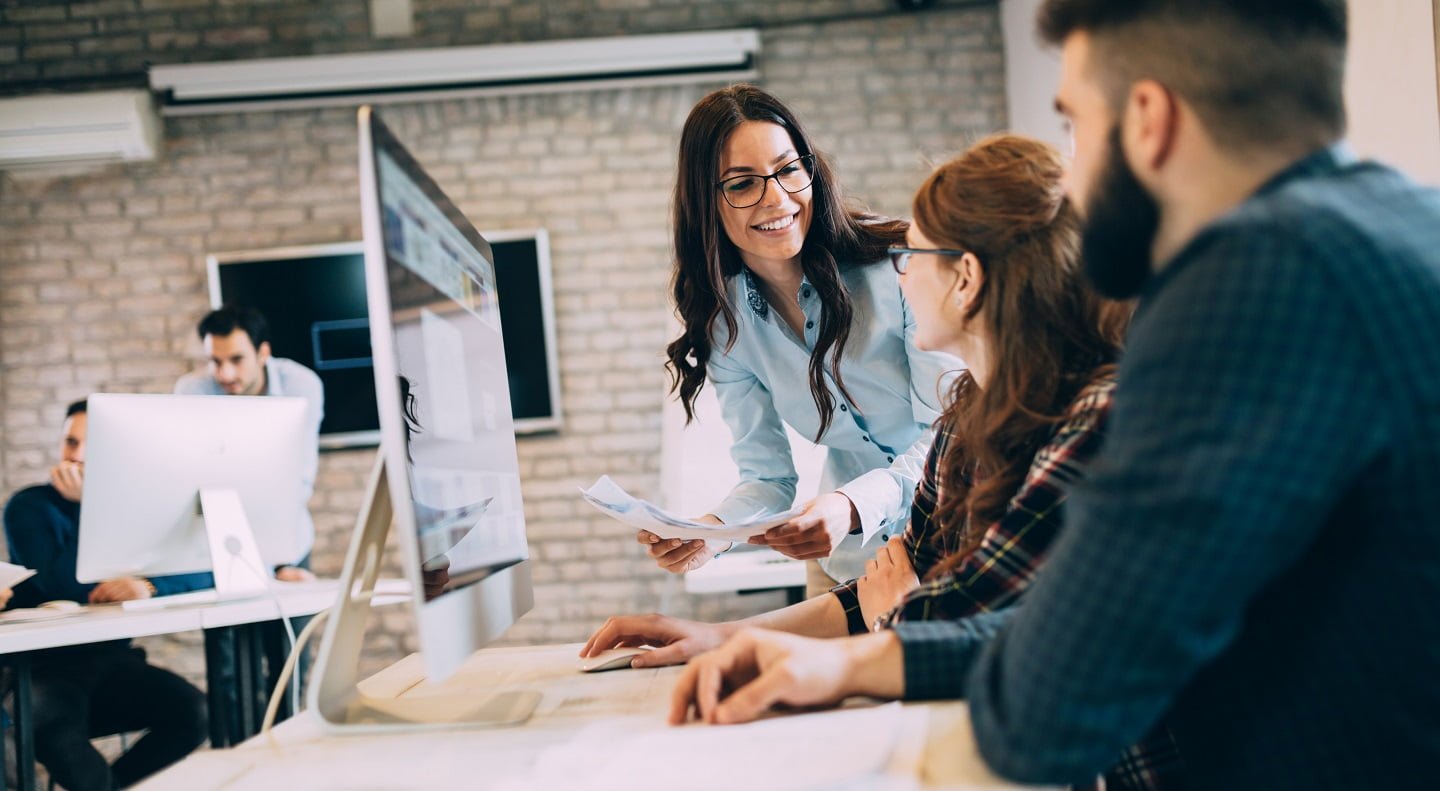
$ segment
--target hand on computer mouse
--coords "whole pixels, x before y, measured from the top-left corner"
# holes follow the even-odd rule
[[[583,658],[593,657],[612,648],[646,645],[657,646],[654,650],[636,658],[632,667],[656,667],[687,662],[691,657],[720,646],[736,628],[729,624],[712,624],[675,618],[658,614],[637,616],[618,616],[609,618],[590,638],[579,654]]]
[[[119,602],[150,598],[154,595],[152,586],[144,579],[133,577],[124,577],[105,581],[99,584],[90,592],[89,602],[93,604],[113,602]]]

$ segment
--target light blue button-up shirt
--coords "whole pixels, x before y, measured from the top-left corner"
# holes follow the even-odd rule
[[[846,401],[826,369],[826,379],[836,405],[831,425],[818,442],[828,449],[820,491],[839,490],[852,500],[860,518],[862,534],[848,536],[821,565],[831,577],[843,581],[859,577],[876,546],[864,547],[872,537],[902,531],[933,435],[932,425],[940,411],[942,385],[965,364],[951,355],[918,351],[914,345],[915,321],[899,289],[898,276],[887,263],[846,268],[840,273],[854,306],[853,323],[840,366],[846,388],[855,400]],[[706,367],[733,438],[731,456],[739,468],[740,482],[711,513],[727,523],[760,514],[784,511],[795,503],[797,478],[784,423],[813,441],[821,420],[810,391],[808,367],[821,325],[822,303],[814,287],[804,279],[795,297],[806,318],[803,339],[766,303],[753,276],[744,272],[728,281],[727,297],[736,315],[737,331],[733,348],[724,352],[728,332],[722,321],[716,324],[714,350]]]
[[[323,385],[318,375],[300,363],[287,359],[271,356],[266,363],[266,390],[264,395],[302,397],[307,403],[306,419],[314,434],[314,441],[307,443],[308,452],[303,464],[300,511],[300,545],[303,549],[294,562],[302,562],[313,548],[315,531],[308,504],[312,495],[318,471],[318,435],[324,412]],[[202,395],[227,395],[225,391],[208,372],[193,372],[180,377],[174,388],[175,394]]]

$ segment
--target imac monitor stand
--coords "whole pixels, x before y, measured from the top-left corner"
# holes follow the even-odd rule
[[[358,691],[358,663],[365,620],[387,533],[393,525],[411,587],[425,670],[431,683],[446,680],[473,652],[496,638],[533,605],[517,455],[493,258],[490,247],[370,109],[359,110],[361,212],[371,346],[382,441],[364,512],[358,520],[342,574],[342,591],[319,651],[317,682],[311,684],[311,705],[330,727],[367,729],[434,726],[494,726],[524,722],[539,700],[535,693],[510,691],[471,701],[418,697],[375,700]]]

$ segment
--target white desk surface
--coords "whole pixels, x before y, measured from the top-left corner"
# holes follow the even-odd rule
[[[127,610],[118,605],[89,606],[74,615],[45,620],[10,623],[0,622],[0,655],[33,650],[239,625],[277,619],[281,611],[288,617],[312,615],[331,606],[338,595],[338,582],[334,580],[317,580],[312,582],[278,583],[275,596],[231,601],[187,604],[174,607],[137,610]],[[377,604],[401,598],[400,587],[409,588],[402,583],[382,580],[376,589],[385,592],[377,597]]]
[[[363,683],[367,694],[375,696],[482,696],[504,689],[535,689],[544,699],[529,722],[514,728],[433,730],[371,734],[330,735],[310,710],[235,748],[196,753],[140,786],[147,791],[174,789],[432,789],[438,787],[537,789],[734,789],[738,772],[751,771],[745,791],[768,788],[917,789],[1014,789],[988,772],[976,752],[964,703],[908,704],[895,714],[909,738],[846,731],[843,740],[808,744],[735,742],[746,726],[672,728],[664,723],[671,690],[680,668],[641,669],[584,674],[575,669],[579,645],[489,649],[477,653],[444,685],[425,684],[419,655],[408,657]],[[649,761],[628,771],[615,771],[615,753],[655,740],[676,745],[675,737],[701,733],[706,741],[684,740],[689,746],[705,745],[705,760],[684,765],[688,771],[663,771]],[[897,747],[875,771],[837,780],[835,766],[871,740],[890,738]],[[754,766],[784,766],[789,777],[768,776],[757,784]],[[858,713],[845,711],[794,716],[836,718]],[[771,719],[757,726],[785,725]],[[799,723],[812,728],[817,719]]]
[[[791,559],[769,548],[758,547],[753,549],[734,550],[721,555],[700,568],[684,574],[684,586],[687,593],[716,593],[806,586],[805,562]]]

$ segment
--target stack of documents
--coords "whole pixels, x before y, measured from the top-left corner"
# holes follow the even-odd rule
[[[650,502],[632,496],[607,476],[602,476],[587,490],[581,490],[582,496],[595,507],[628,526],[649,531],[663,539],[696,539],[742,541],[788,521],[801,512],[799,507],[781,513],[755,517],[735,523],[719,525],[709,524],[672,515]]]

